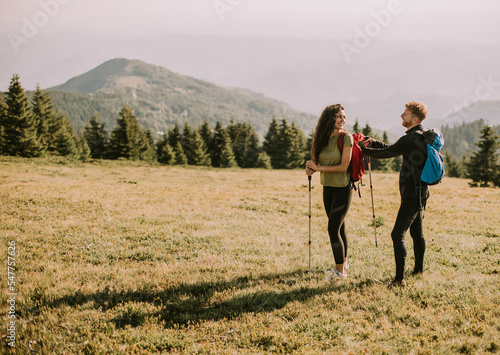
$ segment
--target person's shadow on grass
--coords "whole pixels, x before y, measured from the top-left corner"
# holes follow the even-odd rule
[[[95,309],[109,310],[128,302],[133,302],[136,306],[127,308],[112,320],[118,329],[128,325],[135,327],[142,325],[148,317],[159,317],[168,328],[207,321],[216,321],[222,319],[234,319],[246,313],[253,313],[270,312],[285,307],[288,303],[296,301],[302,302],[319,295],[335,292],[339,293],[351,290],[360,290],[376,285],[375,281],[369,279],[354,283],[348,280],[327,282],[318,287],[307,287],[307,282],[319,278],[317,273],[308,274],[302,270],[291,271],[293,272],[239,277],[229,281],[200,282],[192,284],[182,283],[160,291],[146,288],[133,291],[122,291],[111,290],[107,287],[94,293],[84,293],[80,291],[44,303],[51,308],[55,308],[63,304],[74,307],[93,301]],[[136,305],[141,303],[149,303],[162,309],[155,313],[148,312],[145,308]],[[221,301],[217,301],[214,296],[228,291],[236,295]],[[266,285],[274,290],[264,291],[246,290],[260,285]],[[306,286],[297,286],[305,282]]]

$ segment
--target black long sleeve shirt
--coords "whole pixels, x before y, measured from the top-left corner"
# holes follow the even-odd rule
[[[399,177],[399,183],[400,193],[402,198],[419,199],[418,190],[421,193],[420,198],[425,201],[429,195],[428,185],[420,181],[420,175],[424,166],[427,155],[427,148],[424,137],[421,133],[424,129],[420,124],[408,130],[405,135],[398,139],[399,140],[390,146],[380,141],[373,140],[371,147],[365,147],[361,142],[359,145],[365,154],[371,157],[379,159],[391,158],[401,155],[403,156],[403,162]]]

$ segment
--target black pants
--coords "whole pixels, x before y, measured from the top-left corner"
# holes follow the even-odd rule
[[[407,254],[404,238],[408,229],[413,240],[415,259],[415,272],[423,272],[423,262],[425,250],[425,242],[423,234],[422,219],[423,214],[421,210],[421,206],[419,200],[413,199],[402,199],[401,205],[397,217],[391,236],[393,241],[394,251],[396,266],[396,280],[400,280],[404,279],[405,262]],[[424,207],[426,201],[422,201]]]
[[[341,188],[324,186],[323,191],[323,200],[326,213],[328,217],[328,231],[335,261],[336,264],[343,264],[347,256],[348,244],[345,229],[345,218],[349,209],[352,197],[352,185],[350,184],[346,187]]]

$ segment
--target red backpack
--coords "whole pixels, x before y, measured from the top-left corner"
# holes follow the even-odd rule
[[[349,168],[350,177],[352,182],[356,182],[361,181],[365,171],[364,160],[365,155],[361,149],[358,145],[358,142],[362,141],[366,137],[361,133],[352,134],[353,138],[352,155],[350,163]],[[343,153],[343,138],[346,133],[344,130],[340,135],[338,142],[338,146],[341,153]]]

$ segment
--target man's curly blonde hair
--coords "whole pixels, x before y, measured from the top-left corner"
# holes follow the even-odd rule
[[[426,118],[427,112],[427,107],[424,103],[417,101],[411,101],[413,102],[406,103],[405,106],[412,114],[412,115],[416,117],[421,121],[422,121]]]

